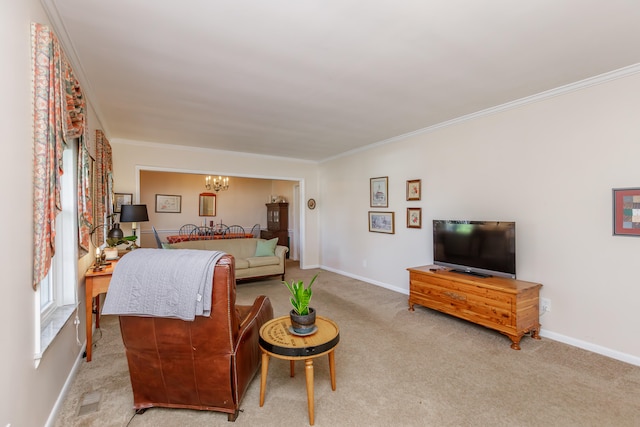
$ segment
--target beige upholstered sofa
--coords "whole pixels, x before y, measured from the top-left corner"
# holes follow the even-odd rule
[[[253,238],[244,238],[240,239],[197,240],[165,245],[172,249],[188,249],[211,250],[222,251],[232,255],[235,259],[235,276],[237,280],[256,278],[276,275],[280,275],[282,280],[284,280],[285,270],[285,259],[288,248],[284,246],[275,246],[273,254],[265,254],[264,248],[268,246],[268,240]],[[258,254],[263,256],[255,256],[259,245],[261,249]]]

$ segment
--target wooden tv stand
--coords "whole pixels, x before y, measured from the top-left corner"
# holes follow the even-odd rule
[[[539,339],[539,292],[541,284],[494,276],[484,278],[453,272],[449,269],[433,265],[408,268],[410,276],[409,310],[414,312],[414,304],[437,310],[498,331],[509,337],[512,341],[511,348],[520,351],[520,340],[525,334],[531,332],[532,338]]]

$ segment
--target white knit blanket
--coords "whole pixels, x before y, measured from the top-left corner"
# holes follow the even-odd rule
[[[159,249],[137,249],[119,259],[114,269],[102,312],[103,314],[172,317],[192,321],[196,315],[210,316],[214,268],[217,262],[224,252],[186,249],[173,250]]]

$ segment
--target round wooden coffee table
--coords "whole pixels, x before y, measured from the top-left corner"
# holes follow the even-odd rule
[[[294,368],[296,360],[304,360],[309,417],[310,425],[314,425],[314,376],[313,359],[328,354],[332,390],[336,390],[335,364],[334,351],[339,342],[339,329],[336,323],[322,316],[317,316],[316,321],[317,331],[311,335],[305,336],[294,335],[290,330],[291,323],[288,315],[273,319],[262,326],[259,333],[259,343],[262,353],[261,381],[260,386],[260,408],[264,403],[269,361],[270,356],[290,361],[290,376],[294,378],[295,372]]]

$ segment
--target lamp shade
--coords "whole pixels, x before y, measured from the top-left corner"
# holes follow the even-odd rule
[[[147,206],[143,204],[137,205],[121,205],[120,221],[121,223],[128,222],[141,222],[149,220],[147,210]]]

